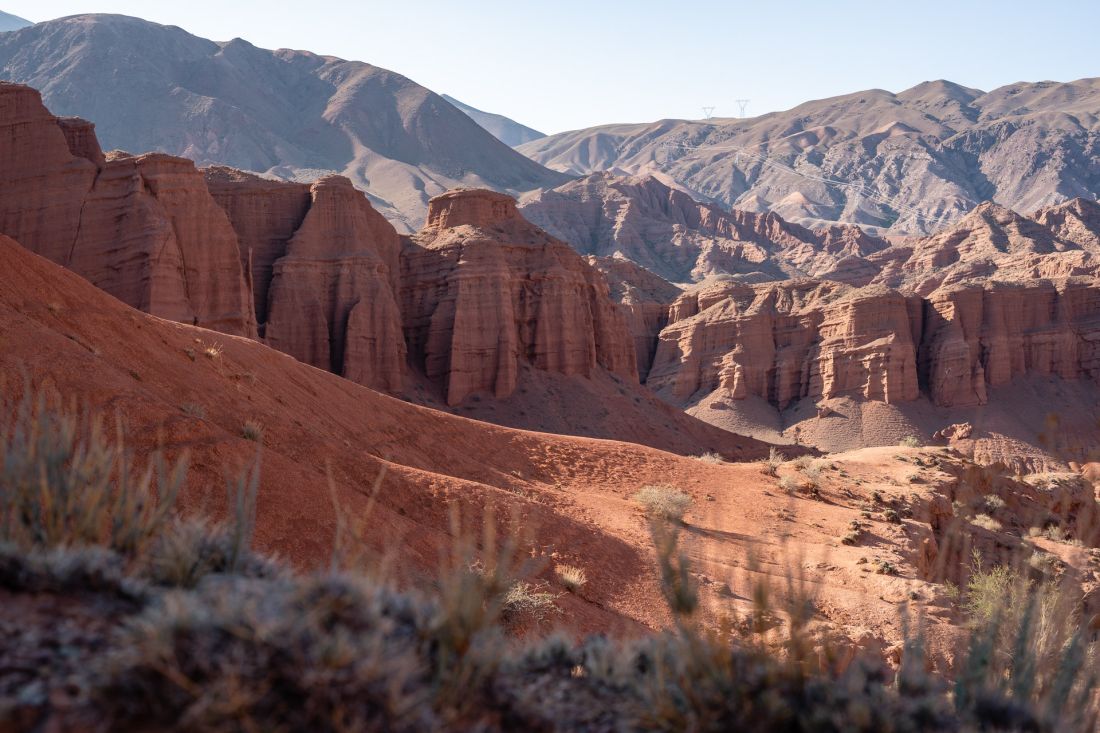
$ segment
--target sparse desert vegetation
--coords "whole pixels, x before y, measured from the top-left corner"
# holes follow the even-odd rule
[[[763,460],[764,472],[768,475],[774,477],[778,475],[778,470],[787,460],[786,456],[774,447],[771,447],[767,458]]]
[[[694,501],[690,496],[673,486],[665,484],[644,486],[634,497],[648,515],[676,522],[681,522]]]
[[[919,626],[908,636],[894,684],[870,656],[839,669],[819,666],[811,632],[814,602],[789,576],[785,595],[761,582],[753,592],[756,604],[739,635],[716,635],[703,623],[696,570],[681,546],[679,517],[690,501],[670,486],[647,487],[657,568],[674,623],[668,631],[634,641],[534,636],[519,644],[506,641],[511,627],[538,628],[560,615],[557,596],[519,561],[518,544],[459,534],[432,595],[400,590],[385,578],[346,569],[302,573],[251,549],[260,473],[255,465],[230,486],[228,522],[178,518],[173,506],[187,469],[155,459],[152,474],[135,468],[124,449],[93,418],[53,411],[40,402],[25,402],[4,423],[0,483],[0,593],[23,609],[14,617],[0,610],[0,634],[18,618],[20,630],[0,647],[0,719],[21,728],[53,724],[72,729],[238,729],[243,718],[258,730],[456,730],[742,730],[969,731],[999,720],[1000,729],[1086,733],[1096,716],[1089,641],[1078,633],[1059,587],[974,558],[961,605],[975,628],[953,688],[925,671]],[[571,591],[585,584],[583,569],[559,564],[553,572]],[[59,600],[80,609],[80,621],[51,615]],[[893,562],[875,559],[875,573],[897,575]],[[11,663],[26,657],[50,661],[35,667]],[[65,656],[52,652],[58,642],[66,644]]]
[[[248,420],[241,426],[241,436],[250,441],[257,442],[261,442],[263,438],[264,430],[262,423],[254,420]]]
[[[569,591],[575,593],[579,592],[587,582],[587,575],[585,569],[572,565],[557,565],[555,568],[555,574],[563,586]]]

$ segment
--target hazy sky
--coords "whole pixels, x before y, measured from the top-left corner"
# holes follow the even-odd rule
[[[898,92],[923,80],[945,78],[985,90],[1020,80],[1067,80],[1100,75],[1100,0],[989,1],[943,0],[826,0],[778,2],[615,0],[448,0],[275,2],[270,0],[0,0],[0,9],[36,21],[85,12],[124,13],[175,26],[217,41],[240,37],[266,48],[290,47],[366,61],[401,73],[430,88],[551,133],[603,123],[649,121],[665,117],[700,118],[703,106],[714,106],[716,116],[738,116],[737,98],[747,98],[749,115],[790,107],[804,101],[875,87]]]

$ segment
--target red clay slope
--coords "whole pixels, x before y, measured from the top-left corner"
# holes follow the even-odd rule
[[[334,516],[327,480],[328,465],[341,503],[357,516],[365,510],[372,485],[385,468],[378,508],[370,518],[371,541],[400,551],[399,573],[408,579],[435,569],[447,537],[450,508],[456,504],[478,521],[489,504],[505,517],[515,510],[536,538],[532,552],[553,561],[578,563],[588,567],[587,603],[568,596],[560,601],[571,626],[578,629],[637,628],[623,616],[649,623],[660,622],[659,595],[647,550],[602,530],[580,505],[586,492],[613,493],[627,515],[634,509],[629,497],[643,484],[669,481],[702,488],[711,465],[636,445],[512,430],[410,405],[299,362],[257,342],[156,318],[128,307],[72,273],[0,236],[0,391],[9,399],[19,397],[25,382],[123,419],[129,444],[143,455],[161,441],[170,455],[190,451],[192,469],[183,507],[217,514],[224,510],[224,479],[254,458],[257,444],[240,437],[246,420],[264,425],[262,486],[258,506],[257,545],[303,566],[327,562],[332,547]]]

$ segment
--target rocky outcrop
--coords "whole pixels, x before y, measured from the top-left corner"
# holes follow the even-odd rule
[[[624,316],[609,298],[607,282],[566,244],[553,238],[521,218],[511,197],[482,190],[459,190],[431,199],[427,224],[405,247],[402,269],[402,303],[410,360],[431,380],[442,386],[447,403],[454,406],[477,391],[505,398],[516,389],[522,364],[566,375],[589,375],[598,367],[632,379],[638,378],[634,348]]]
[[[720,389],[736,400],[756,395],[782,409],[799,398],[827,399],[843,395],[893,402],[915,399],[918,393],[916,344],[920,341],[920,301],[891,291],[864,292],[834,283],[810,281],[756,285],[715,283],[684,294],[672,307],[673,321],[662,333],[647,384],[675,401],[685,401],[698,392],[709,393]]]
[[[224,167],[211,167],[203,170],[210,194],[227,214],[238,237],[242,266],[252,285],[256,315],[262,335],[268,316],[268,292],[275,262],[287,253],[287,245],[304,220],[311,203],[310,185],[270,179]]]
[[[119,153],[103,157],[91,124],[80,120],[55,118],[45,109],[37,92],[25,86],[0,83],[0,232],[10,235],[26,247],[69,268],[126,303],[161,317],[240,335],[256,336],[256,325],[250,295],[239,260],[236,235],[227,218],[208,193],[203,178],[190,161],[160,154],[136,156]]]
[[[604,275],[609,285],[611,297],[619,306],[626,318],[634,343],[639,376],[643,379],[648,375],[657,346],[659,333],[668,323],[671,303],[682,293],[681,289],[629,260],[621,258],[587,256],[587,261]]]
[[[213,197],[225,210],[239,236],[241,261],[250,275],[261,332],[267,344],[304,362],[374,388],[394,392],[402,388],[406,352],[398,303],[400,239],[394,228],[345,177],[327,176],[310,185],[268,179],[219,166],[204,170]]]
[[[842,396],[886,402],[907,402],[923,394],[943,408],[985,404],[989,388],[1007,385],[1017,376],[1034,375],[1100,381],[1100,282],[1086,278],[1013,285],[1000,283],[943,288],[925,298],[880,288],[853,289],[836,283],[809,281],[752,285],[725,282],[700,286],[684,294],[671,306],[671,323],[663,330],[647,384],[674,402],[686,402],[694,395],[722,390],[733,400],[758,395],[780,409],[801,398],[821,400]]]
[[[925,303],[926,338],[920,356],[929,394],[941,406],[960,406],[985,404],[988,388],[1009,384],[1015,377],[1027,374],[1089,379],[1100,383],[1100,281],[1074,279],[1023,284],[974,285],[935,291]]]
[[[1100,272],[1100,206],[1093,201],[1077,199],[1026,216],[992,203],[984,203],[954,225],[931,236],[899,242],[896,246],[865,258],[861,266],[871,265],[879,270],[872,280],[893,287],[901,287],[926,296],[938,288],[969,282],[1000,280],[1024,282],[1040,278],[1063,278],[1077,276],[1097,276]]]
[[[265,337],[268,344],[304,362],[341,375],[365,385],[391,391],[401,388],[405,359],[405,349],[400,311],[395,295],[398,290],[400,240],[395,230],[345,178],[331,175],[312,184],[308,212],[286,246],[286,254],[273,263]]]

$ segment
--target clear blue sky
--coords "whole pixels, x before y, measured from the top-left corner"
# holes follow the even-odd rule
[[[0,0],[0,9],[36,21],[84,12],[123,13],[182,28],[215,41],[241,37],[265,48],[292,47],[361,60],[397,71],[432,89],[551,133],[604,123],[649,121],[665,117],[701,118],[703,106],[714,106],[717,116],[737,116],[737,98],[750,98],[749,115],[787,108],[807,100],[870,88],[899,91],[925,80],[943,78],[986,90],[1020,80],[1067,80],[1100,75],[1100,0],[1053,0],[1017,2],[819,0],[786,2],[607,0],[444,0],[287,2],[250,0]]]

